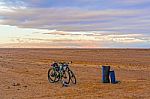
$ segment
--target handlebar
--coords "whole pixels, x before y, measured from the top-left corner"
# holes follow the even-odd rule
[[[55,61],[52,63],[64,64],[71,64],[72,62],[73,61],[67,62],[59,61]]]

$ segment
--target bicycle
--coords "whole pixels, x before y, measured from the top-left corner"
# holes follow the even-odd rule
[[[52,83],[60,81],[63,83],[66,82],[64,83],[69,84],[70,80],[70,76],[68,72],[66,71],[64,66],[61,65],[63,64],[59,64],[55,62],[51,65],[53,67],[49,69],[48,72],[48,80],[51,84]]]
[[[70,69],[69,67],[69,63],[63,62],[54,62],[51,66],[53,67],[49,69],[48,72],[48,79],[50,83],[52,83],[60,81],[61,81],[63,85],[65,81],[65,84],[69,84],[70,83],[70,79],[74,85],[75,83],[76,85],[76,78],[74,74]]]
[[[73,84],[76,84],[77,81],[76,80],[75,74],[73,72],[69,67],[68,65],[66,69],[69,73],[70,77],[69,83],[70,81],[71,80]],[[72,63],[72,62],[71,61],[71,63]],[[69,63],[68,64],[69,66]]]

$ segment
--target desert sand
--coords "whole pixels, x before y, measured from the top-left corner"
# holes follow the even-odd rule
[[[67,99],[150,99],[150,49],[17,49],[11,48],[9,49],[0,49],[0,99],[60,99],[58,98]],[[47,79],[47,72],[50,67],[49,65],[53,61],[71,61],[73,62],[70,67],[76,75],[77,81],[77,85],[70,84],[69,87],[62,87],[61,83],[49,83]],[[101,74],[102,76],[101,67],[103,65],[110,65],[116,74],[116,79],[121,82],[117,84],[107,84],[101,83]]]

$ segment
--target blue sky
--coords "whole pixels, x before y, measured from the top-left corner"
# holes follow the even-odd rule
[[[0,47],[26,47],[59,48],[117,48],[150,48],[150,27],[150,0],[0,0]]]

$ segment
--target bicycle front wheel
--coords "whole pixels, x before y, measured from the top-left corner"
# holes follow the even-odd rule
[[[77,83],[76,78],[74,74],[71,70],[70,71],[69,69],[70,79],[73,84],[76,84]]]
[[[62,77],[62,81],[66,83],[67,84],[71,83],[70,82],[70,75],[68,71],[63,71],[62,75],[63,73]]]

